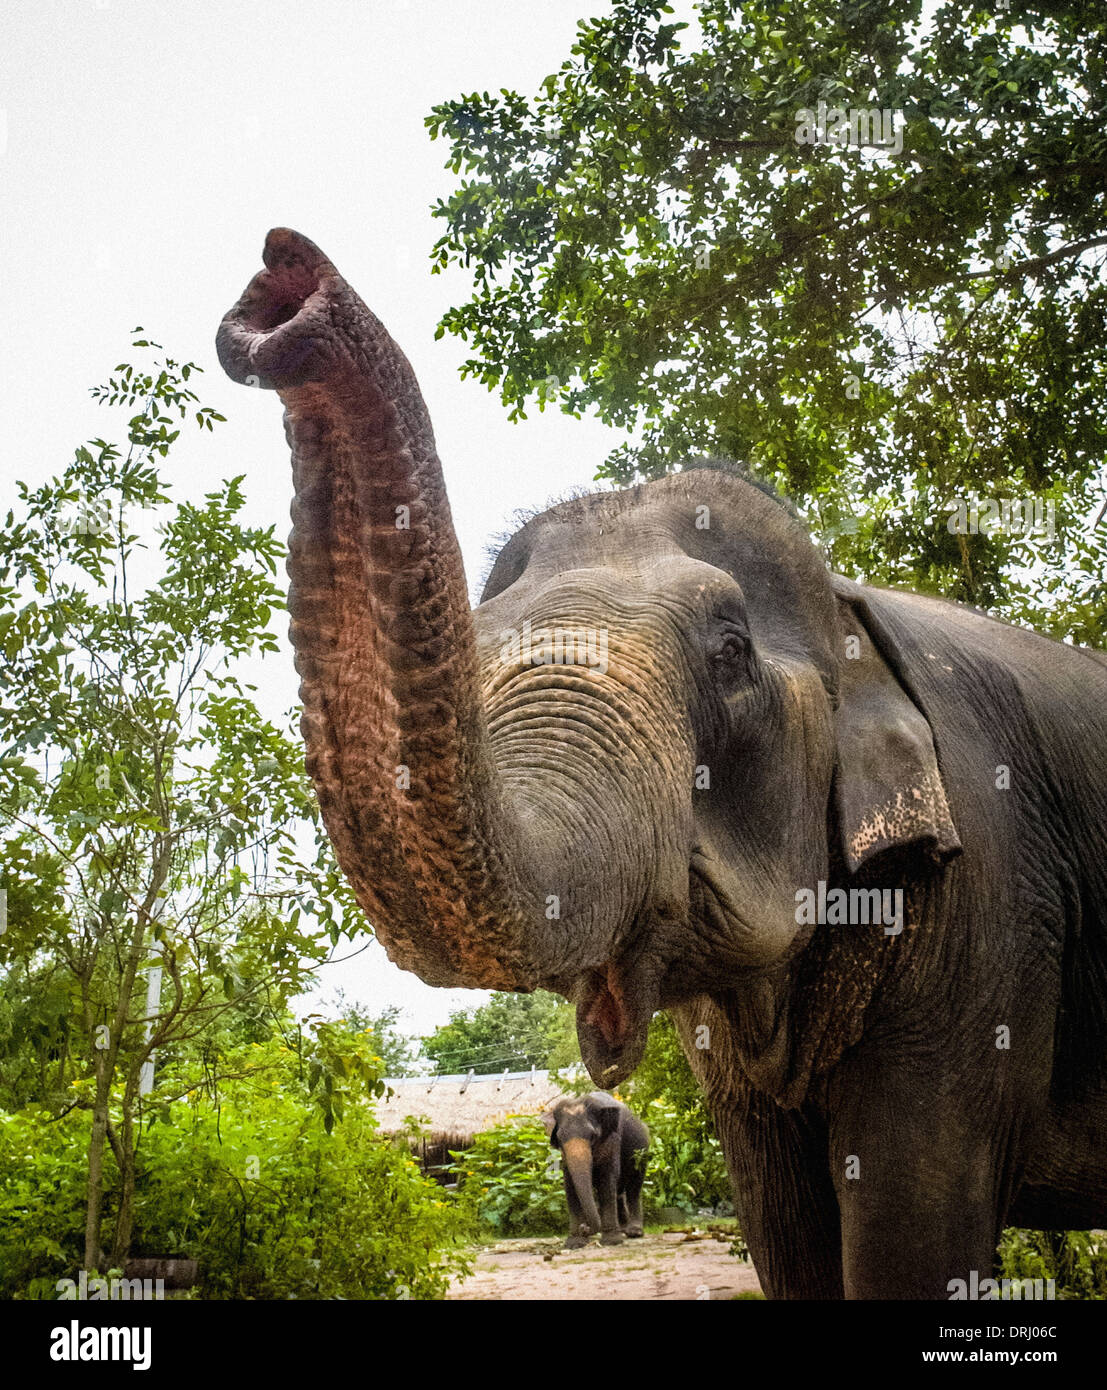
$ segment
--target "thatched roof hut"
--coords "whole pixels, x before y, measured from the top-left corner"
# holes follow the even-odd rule
[[[385,1082],[395,1094],[375,1106],[381,1133],[398,1135],[408,1130],[408,1116],[420,1122],[427,1148],[464,1149],[470,1146],[476,1133],[516,1114],[535,1114],[563,1093],[562,1085],[550,1081],[549,1071],[534,1069],[528,1071],[481,1075],[466,1073],[433,1077],[389,1079]]]

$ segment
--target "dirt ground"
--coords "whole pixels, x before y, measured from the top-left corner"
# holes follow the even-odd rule
[[[729,1254],[730,1233],[718,1231],[674,1231],[648,1235],[606,1248],[595,1242],[579,1250],[563,1251],[563,1237],[511,1239],[483,1248],[468,1279],[456,1282],[446,1297],[457,1300],[699,1300],[759,1296],[759,1286],[753,1266]]]

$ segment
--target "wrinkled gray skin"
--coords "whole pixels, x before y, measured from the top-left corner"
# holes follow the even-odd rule
[[[280,229],[266,242],[265,266],[219,329],[220,360],[235,379],[277,389],[285,405],[296,492],[289,554],[291,633],[301,677],[307,762],[338,859],[391,958],[433,984],[558,990],[576,1002],[581,1049],[595,1082],[609,1089],[636,1067],[654,1010],[672,1009],[726,1151],[742,1228],[768,1297],[947,1298],[949,1281],[989,1272],[1002,1225],[1080,1228],[1107,1224],[1107,661],[936,599],[870,589],[833,577],[804,531],[776,501],[737,477],[702,469],[556,506],[529,522],[502,548],[477,609],[472,612],[429,419],[408,360],[316,246]],[[905,929],[797,922],[796,893],[819,885],[903,890]],[[504,643],[525,625],[606,633],[607,661],[536,664]]]
[[[649,1140],[648,1128],[623,1104],[603,1091],[576,1097],[561,1097],[542,1114],[552,1147],[560,1150],[569,1216],[569,1235],[564,1248],[580,1248],[599,1231],[602,1244],[619,1244],[626,1238],[643,1236],[641,1197]]]

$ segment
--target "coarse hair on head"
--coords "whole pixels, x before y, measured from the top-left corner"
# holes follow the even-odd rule
[[[592,487],[577,485],[548,498],[542,505],[516,509],[511,515],[508,525],[494,534],[484,548],[483,561],[474,593],[479,597],[484,591],[500,554],[509,541],[530,523],[541,516],[562,506],[575,503],[586,505],[592,501],[609,503],[623,494],[628,506],[633,504],[643,483],[637,482],[622,486],[615,485]],[[668,476],[678,476],[698,471],[709,471],[729,475],[753,487],[773,501],[794,520],[802,523],[802,518],[791,500],[782,495],[773,484],[751,472],[747,465],[722,455],[696,455],[686,460]]]

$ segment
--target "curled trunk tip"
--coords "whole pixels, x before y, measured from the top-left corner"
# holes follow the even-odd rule
[[[215,341],[220,363],[231,378],[240,383],[270,389],[299,386],[325,377],[328,363],[327,344],[334,330],[331,322],[336,290],[348,289],[332,263],[314,243],[292,229],[274,227],[267,236],[262,257],[265,268],[252,279],[243,294],[222,321]]]

